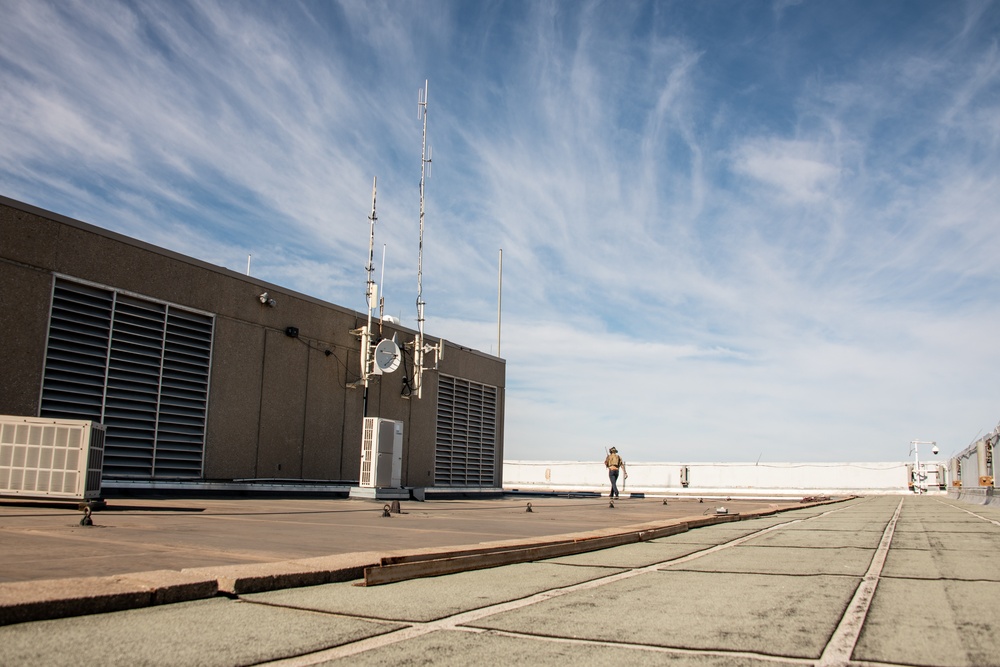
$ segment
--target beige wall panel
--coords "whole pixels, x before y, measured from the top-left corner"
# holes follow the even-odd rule
[[[432,486],[434,478],[434,455],[436,431],[436,420],[438,381],[438,374],[434,371],[426,371],[423,375],[422,397],[418,400],[415,396],[410,399],[413,404],[409,424],[410,436],[406,439],[408,456],[404,460],[406,476],[412,486]]]
[[[336,359],[320,350],[311,348],[309,352],[308,383],[306,403],[305,430],[303,440],[302,476],[306,479],[342,480],[341,463],[341,440],[343,435],[344,425],[345,377],[346,371]]]
[[[264,352],[264,332],[257,326],[220,317],[216,318],[212,362],[205,455],[205,478],[210,479],[236,479],[256,477],[257,447],[262,380],[262,361]]]
[[[3,376],[0,382],[0,414],[23,416],[37,416],[44,368],[45,353],[52,288],[52,276],[0,260],[0,317],[4,322],[5,333],[2,339]]]
[[[343,447],[341,453],[341,468],[343,480],[358,483],[360,479],[360,458],[363,433],[363,417],[361,396],[362,388],[348,390],[345,396],[344,413],[344,432]]]
[[[302,464],[308,361],[308,348],[302,341],[286,336],[284,331],[267,330],[265,335],[264,368],[261,393],[263,397],[260,408],[260,428],[258,441],[257,478],[302,478]]]
[[[464,348],[457,348],[446,342],[445,360],[440,363],[440,371],[450,376],[473,380],[481,383],[495,386],[502,389],[505,383],[505,363],[502,359]]]

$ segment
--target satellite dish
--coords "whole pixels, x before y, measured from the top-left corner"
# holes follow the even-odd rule
[[[401,357],[400,350],[396,342],[390,339],[384,339],[377,344],[374,353],[374,373],[379,374],[390,373],[396,370],[399,366],[401,362]]]

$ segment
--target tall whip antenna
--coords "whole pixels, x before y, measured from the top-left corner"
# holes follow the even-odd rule
[[[422,375],[424,370],[424,355],[426,351],[436,351],[436,360],[440,358],[443,344],[433,347],[425,346],[424,337],[424,307],[425,303],[422,296],[422,271],[424,228],[425,202],[424,194],[426,177],[430,175],[431,156],[427,146],[427,117],[428,95],[428,82],[426,79],[424,90],[418,90],[418,117],[422,119],[422,150],[421,175],[419,189],[420,202],[419,219],[419,233],[417,283],[417,296],[416,300],[418,332],[414,344],[414,381],[417,398],[422,396]]]
[[[368,262],[366,268],[367,273],[366,294],[366,300],[368,316],[367,323],[367,328],[370,336],[372,321],[372,311],[377,301],[378,285],[373,281],[374,263],[374,231],[377,220],[376,207],[376,193],[377,177],[373,177],[372,200],[372,209],[369,217],[370,225],[369,251]],[[370,372],[370,362],[366,357],[365,362],[365,376]]]

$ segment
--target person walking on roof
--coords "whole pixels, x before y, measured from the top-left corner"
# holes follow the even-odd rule
[[[628,477],[624,461],[619,455],[615,447],[611,447],[604,463],[609,472],[609,476],[611,484],[611,489],[610,498],[619,498],[619,492],[617,486],[617,482],[620,469],[624,474],[625,480]]]

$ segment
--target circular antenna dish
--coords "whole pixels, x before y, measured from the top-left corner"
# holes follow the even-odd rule
[[[381,373],[390,373],[396,370],[399,366],[401,362],[401,356],[399,347],[392,339],[386,339],[379,342],[376,347],[374,353],[374,360],[376,372]]]

